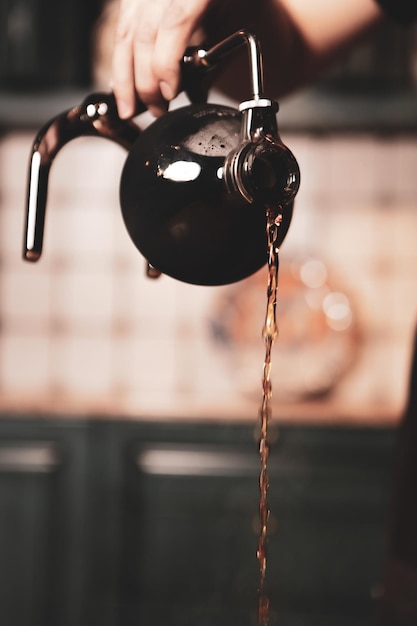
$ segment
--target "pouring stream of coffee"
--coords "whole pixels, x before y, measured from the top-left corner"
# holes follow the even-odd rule
[[[279,208],[266,207],[266,224],[268,251],[268,274],[266,315],[262,334],[265,344],[265,358],[263,370],[262,387],[263,393],[262,402],[259,413],[260,421],[260,438],[259,447],[261,466],[259,479],[260,497],[259,505],[260,527],[257,554],[260,575],[259,582],[258,626],[267,626],[269,617],[269,599],[266,592],[267,540],[269,511],[267,497],[269,482],[268,478],[267,465],[269,453],[268,426],[271,415],[270,399],[272,394],[271,373],[271,354],[273,344],[278,335],[278,329],[276,319],[276,299],[278,279],[279,255],[279,250],[276,244],[278,236],[278,230],[282,220],[282,215]]]

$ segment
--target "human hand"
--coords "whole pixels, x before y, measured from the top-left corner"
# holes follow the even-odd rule
[[[135,113],[137,96],[153,114],[157,117],[166,111],[168,102],[177,95],[180,83],[180,61],[186,48],[193,44],[201,44],[204,36],[201,26],[202,19],[211,5],[215,4],[217,0],[141,0],[120,0],[115,46],[113,56],[113,86],[120,117],[125,118],[132,117]]]
[[[152,114],[159,116],[167,110],[168,102],[178,94],[181,80],[180,69],[181,60],[187,47],[197,45],[206,47],[217,43],[237,30],[252,27],[254,18],[258,11],[254,6],[253,0],[151,0],[119,0],[115,47],[113,52],[112,67],[112,85],[116,100],[120,117],[129,118],[135,114],[137,98],[141,100]],[[261,0],[257,0],[256,6],[261,5]]]

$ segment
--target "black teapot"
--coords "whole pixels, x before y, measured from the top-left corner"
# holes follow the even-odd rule
[[[113,93],[90,94],[83,103],[57,116],[42,128],[34,141],[30,164],[24,258],[29,261],[38,261],[42,249],[49,170],[56,154],[71,139],[88,135],[108,138],[127,148],[129,152],[121,177],[120,200],[123,217],[131,239],[147,261],[150,275],[166,274],[184,282],[203,285],[221,285],[241,280],[261,268],[267,260],[266,208],[276,208],[282,216],[276,246],[282,242],[290,225],[294,199],[299,186],[299,170],[295,158],[279,137],[276,118],[278,104],[263,97],[261,55],[258,41],[254,35],[242,30],[208,50],[195,49],[186,51],[183,61],[183,88],[191,101],[189,105],[169,112],[141,131],[133,121],[119,119]],[[252,98],[241,103],[238,110],[231,107],[201,102],[199,85],[204,74],[231,52],[243,45],[248,45],[251,76]],[[138,103],[137,114],[145,111],[144,104]]]

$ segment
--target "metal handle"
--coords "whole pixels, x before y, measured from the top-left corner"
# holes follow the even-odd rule
[[[262,59],[259,42],[256,36],[252,33],[244,29],[236,32],[221,42],[206,50],[197,48],[191,49],[184,55],[183,62],[186,70],[187,64],[196,69],[205,70],[210,70],[214,68],[230,54],[246,45],[248,47],[250,76],[252,97],[253,100],[259,100],[263,98],[263,72]],[[186,84],[184,89],[187,90]]]

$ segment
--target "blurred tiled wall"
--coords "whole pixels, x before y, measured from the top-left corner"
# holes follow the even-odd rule
[[[0,408],[68,413],[140,416],[248,417],[256,415],[259,402],[263,354],[261,331],[264,300],[264,274],[237,285],[215,288],[188,286],[164,276],[155,281],[145,277],[145,262],[128,238],[118,206],[118,182],[125,156],[123,149],[100,139],[77,139],[60,153],[51,170],[44,252],[39,264],[27,264],[21,258],[28,159],[33,133],[23,132],[3,135],[0,147]],[[384,420],[397,416],[405,400],[412,337],[417,316],[417,206],[417,139],[401,136],[347,135],[313,136],[296,134],[282,137],[298,158],[303,178],[292,226],[282,249],[280,292],[288,310],[289,325],[282,324],[280,337],[274,349],[273,380],[273,406],[276,417],[333,418]],[[306,286],[298,282],[298,293],[287,286],[286,276],[312,259],[325,269],[327,290],[346,297],[353,318],[337,331],[311,324],[301,302]],[[260,313],[247,309],[246,330],[239,335],[236,320],[244,315],[249,291],[260,306]],[[290,344],[297,321],[297,310],[304,317],[303,340]],[[323,380],[310,393],[305,392],[313,372]],[[224,317],[228,302],[232,310],[228,329]]]

